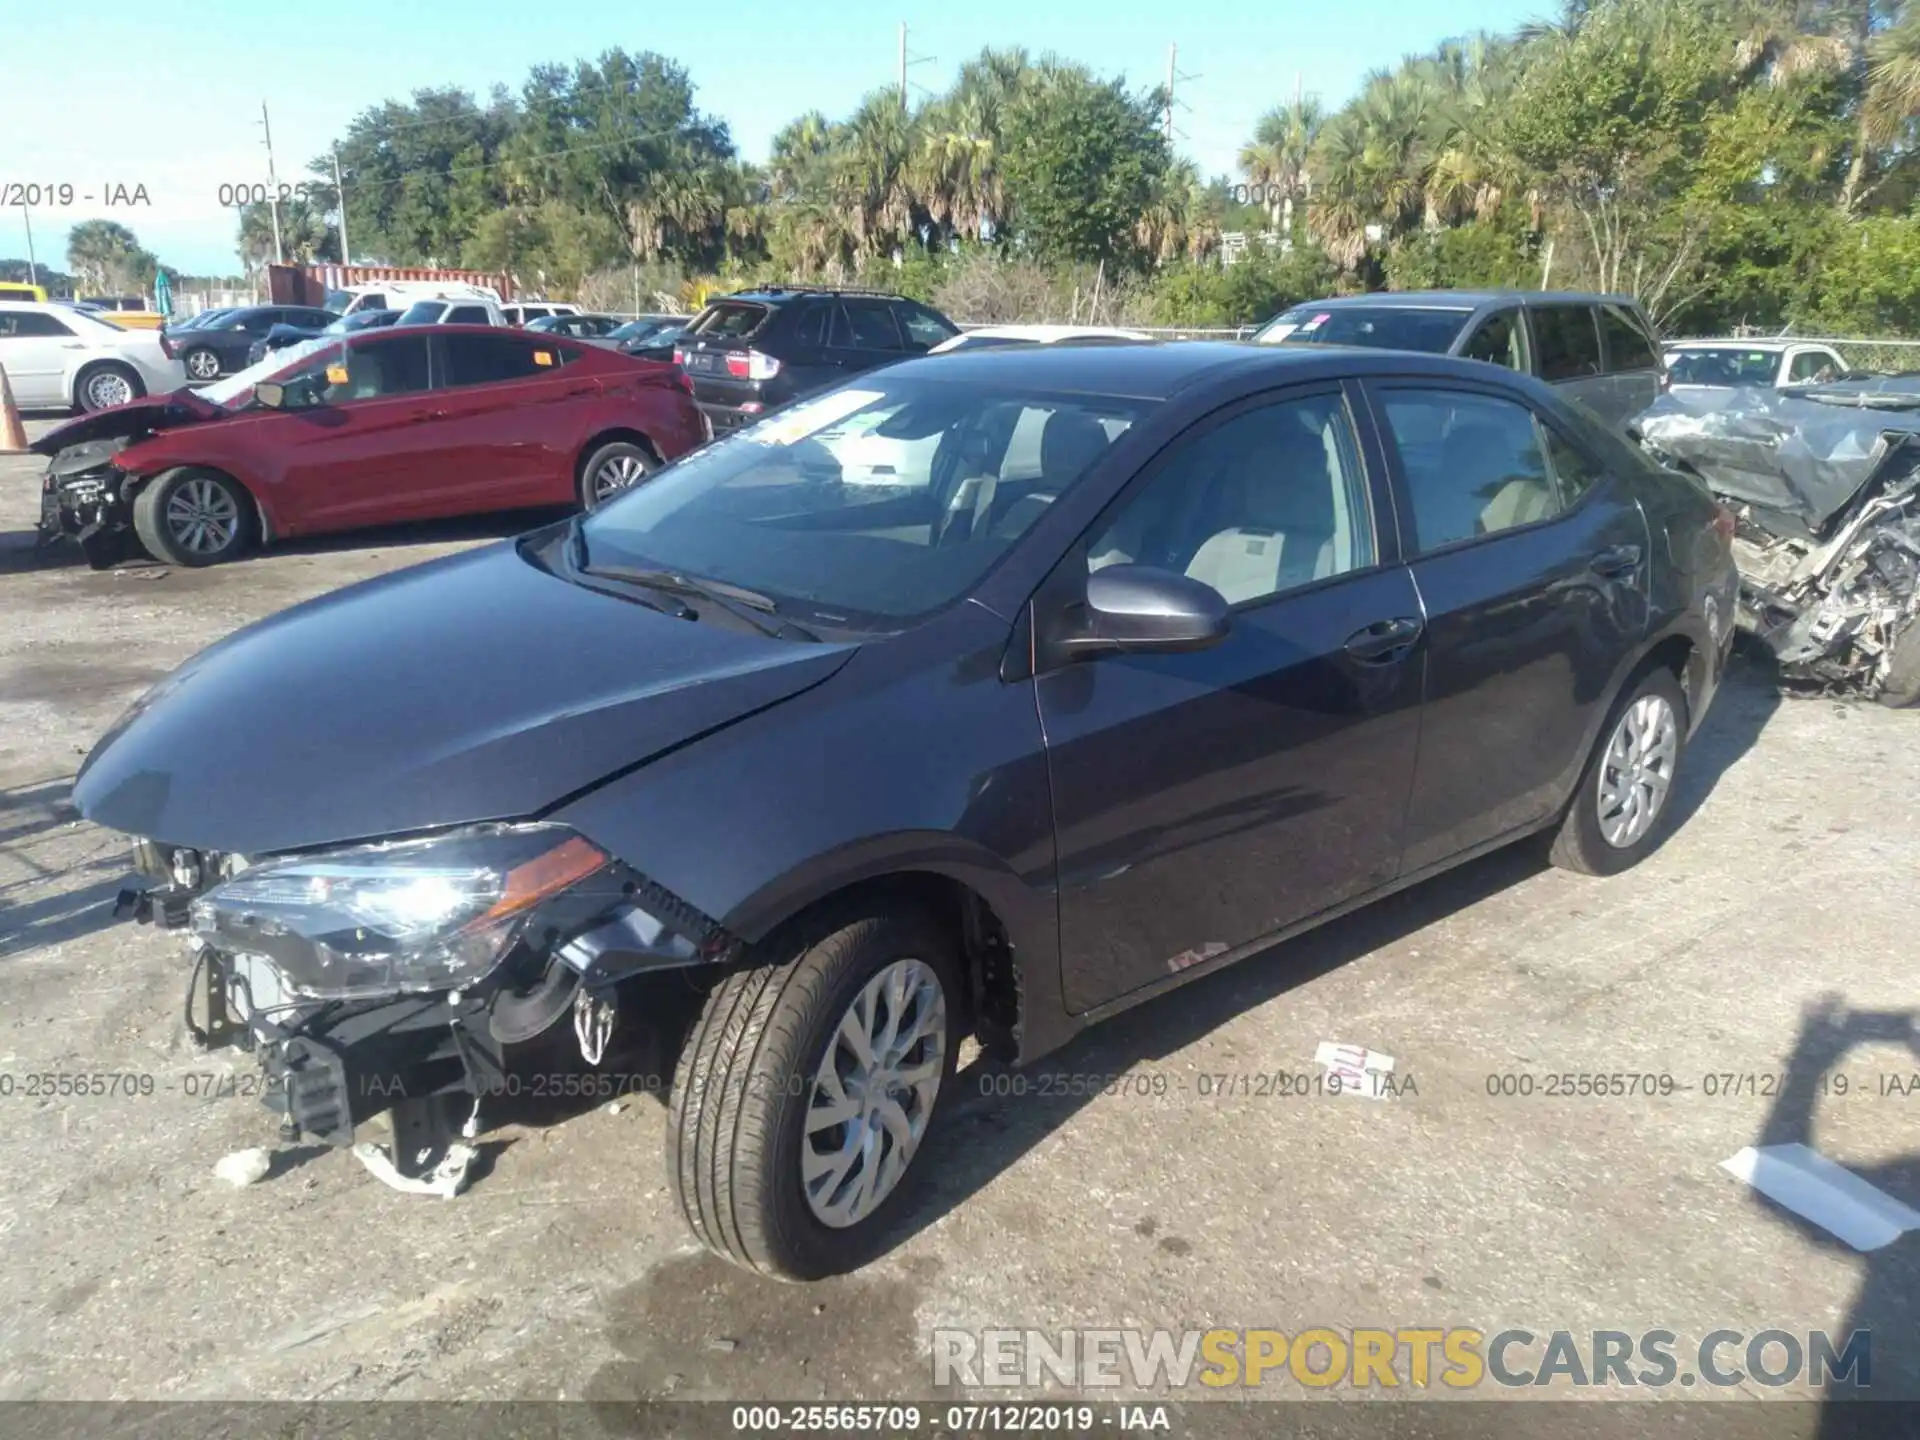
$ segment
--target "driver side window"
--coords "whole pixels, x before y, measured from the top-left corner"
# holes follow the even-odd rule
[[[1142,564],[1183,574],[1212,586],[1233,606],[1254,602],[1375,563],[1374,535],[1357,445],[1342,395],[1329,393],[1258,406],[1176,443],[1144,487],[1126,499],[1111,520],[1098,527],[1087,549],[1090,571],[1115,563]]]
[[[284,408],[305,408],[321,405],[329,406],[419,392],[429,389],[428,342],[424,334],[380,338],[319,352],[283,381],[286,387]]]

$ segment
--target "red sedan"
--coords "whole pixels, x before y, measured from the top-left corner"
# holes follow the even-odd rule
[[[552,336],[484,326],[458,325],[390,329],[316,338],[281,351],[225,381],[100,411],[49,432],[32,447],[52,459],[43,489],[42,531],[76,537],[93,564],[109,564],[127,553],[129,534],[157,558],[188,567],[218,563],[280,538],[501,509],[570,504],[591,508],[711,437],[679,368]]]

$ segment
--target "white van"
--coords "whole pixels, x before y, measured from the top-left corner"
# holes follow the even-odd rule
[[[432,281],[395,281],[382,284],[365,284],[328,292],[326,308],[343,315],[381,309],[405,310],[419,300],[454,299],[485,301],[498,306],[502,297],[492,288],[460,282]]]

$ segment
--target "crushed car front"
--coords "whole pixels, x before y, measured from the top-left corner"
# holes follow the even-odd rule
[[[1920,698],[1920,649],[1911,637],[1920,621],[1920,376],[1866,377],[1781,391],[1754,388],[1669,393],[1636,421],[1643,444],[1664,463],[1696,474],[1730,506],[1736,518],[1734,552],[1741,576],[1740,624],[1768,647],[1786,678],[1826,692],[1852,693],[1907,705]]]

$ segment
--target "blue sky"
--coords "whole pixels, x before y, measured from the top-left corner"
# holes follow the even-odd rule
[[[98,0],[86,8],[88,43],[75,55],[73,20],[54,6],[34,6],[4,21],[8,54],[63,58],[9,65],[0,96],[0,183],[72,183],[81,195],[143,184],[152,203],[132,208],[40,206],[31,216],[38,257],[63,264],[66,232],[77,220],[106,217],[128,223],[168,266],[200,273],[233,269],[234,217],[217,203],[221,184],[266,179],[259,106],[267,102],[280,178],[303,178],[306,165],[362,108],[425,86],[460,84],[482,95],[496,81],[517,88],[531,64],[594,55],[609,47],[660,51],[689,67],[702,107],[726,119],[743,154],[760,160],[779,125],[808,107],[844,115],[867,90],[896,83],[899,23],[908,27],[914,87],[944,89],[960,63],[988,44],[1058,52],[1144,87],[1164,80],[1169,44],[1178,45],[1179,146],[1209,174],[1227,169],[1262,110],[1291,97],[1296,82],[1337,106],[1369,70],[1473,28],[1505,30],[1553,8],[1540,0],[1369,0],[1278,4],[1217,0],[1190,6],[1147,0],[985,0],[934,5],[848,0],[812,8],[767,3],[610,5],[604,0],[467,0],[331,0],[315,6],[260,6],[247,0],[200,0],[186,8]],[[25,254],[23,221],[17,209],[0,212],[0,257]]]

